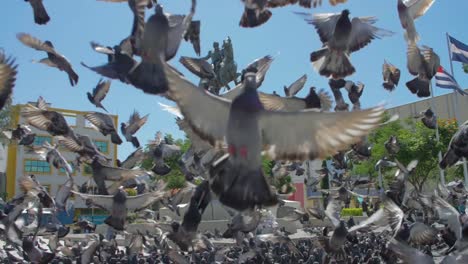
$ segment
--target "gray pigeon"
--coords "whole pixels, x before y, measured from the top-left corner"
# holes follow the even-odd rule
[[[382,67],[383,81],[384,79],[383,86],[384,88],[389,91],[393,91],[398,84],[400,79],[400,75],[401,73],[399,69],[385,60],[383,65]]]
[[[117,161],[117,165],[122,168],[128,169],[132,169],[142,163],[145,157],[145,154],[142,148],[143,147],[139,147],[126,158],[123,162]]]
[[[58,150],[56,145],[52,145],[48,142],[46,140],[43,144],[43,145],[47,150],[47,152],[45,156],[46,161],[50,164],[54,166],[57,170],[62,169],[66,172],[69,177],[73,174],[73,169],[63,155]]]
[[[83,161],[87,161],[85,162],[91,163],[96,156],[102,162],[106,162],[110,160],[110,159],[100,152],[89,136],[85,135],[76,134],[76,139],[60,136],[56,136],[57,143],[63,146],[68,150],[79,154],[78,160]],[[75,170],[79,168],[79,166],[75,166]]]
[[[89,203],[110,212],[110,216],[106,218],[105,223],[119,231],[123,231],[125,226],[127,214],[131,212],[139,211],[162,199],[166,194],[160,190],[158,190],[140,195],[128,197],[123,187],[120,187],[115,195],[92,195],[73,191],[73,193],[77,195]]]
[[[307,80],[307,76],[305,73],[304,75],[294,82],[288,87],[284,86],[284,90],[286,98],[287,97],[292,97],[296,95],[304,86]]]
[[[291,97],[281,97],[264,93],[259,91],[259,98],[264,108],[268,110],[281,111],[298,111],[306,109],[315,109],[325,111],[329,111],[332,104],[332,100],[330,96],[326,91],[322,89],[317,92],[315,87],[311,87],[308,94],[305,98]]]
[[[200,21],[191,21],[190,25],[186,32],[184,36],[185,41],[190,41],[192,44],[195,52],[199,57],[201,52],[200,43],[200,27],[201,25]]]
[[[61,71],[65,71],[68,75],[70,83],[73,86],[77,84],[79,76],[75,72],[72,67],[69,61],[62,55],[55,50],[53,44],[49,41],[43,42],[36,38],[28,34],[24,33],[18,33],[17,37],[23,44],[29,47],[37,50],[47,52],[48,58],[41,59],[39,62],[48,66],[57,68]]]
[[[359,100],[363,92],[365,86],[363,83],[359,82],[355,83],[351,81],[346,81],[345,87],[343,87],[347,90],[348,94],[348,97],[352,104],[355,104],[360,101]]]
[[[417,76],[417,77],[410,81],[406,83],[407,88],[414,94],[417,94],[418,97],[429,97],[431,93],[430,92],[430,82],[437,72],[440,66],[440,59],[438,55],[434,52],[432,48],[425,46],[421,49],[414,44],[409,44],[407,52],[407,66],[410,74]]]
[[[73,131],[69,126],[66,121],[66,120],[62,114],[58,112],[50,110],[43,110],[30,104],[28,104],[21,109],[21,115],[25,120],[28,124],[40,130],[46,131],[50,134],[54,136],[63,136],[71,138],[75,138],[76,137]]]
[[[105,136],[109,135],[110,133],[112,143],[121,145],[122,141],[118,134],[113,121],[111,117],[108,115],[102,113],[96,112],[90,112],[84,115],[84,116],[89,122],[95,126],[95,128]]]
[[[453,165],[460,159],[463,157],[468,158],[468,150],[467,146],[468,138],[468,121],[464,122],[458,130],[454,135],[451,140],[449,144],[448,149],[439,165],[443,169],[444,169]]]
[[[33,10],[34,20],[36,24],[43,25],[50,21],[50,18],[42,2],[44,1],[42,0],[24,0],[28,2],[29,2]]]
[[[311,110],[292,112],[266,111],[263,107],[256,91],[256,72],[246,72],[243,77],[244,91],[231,102],[208,94],[185,79],[169,67],[165,67],[169,82],[169,97],[175,100],[185,118],[195,132],[215,146],[221,146],[225,138],[228,146],[228,154],[213,165],[212,172],[214,179],[211,187],[219,196],[220,201],[226,205],[240,210],[259,205],[270,205],[276,203],[276,197],[272,192],[263,174],[261,167],[261,150],[266,148],[266,154],[273,159],[296,160],[313,159],[330,155],[357,141],[371,129],[378,125],[383,111],[383,107],[378,107],[367,110],[348,113],[321,113]]]
[[[271,11],[267,9],[268,0],[241,0],[244,4],[244,11],[242,15],[241,19],[239,23],[240,26],[248,28],[257,27],[265,23],[269,20],[272,15]]]
[[[435,0],[398,0],[397,8],[399,17],[402,27],[406,30],[405,34],[405,38],[408,43],[416,44],[419,40],[419,36],[417,32],[414,24],[414,20],[425,14],[430,7],[431,7]]]
[[[88,99],[91,103],[97,107],[101,108],[108,112],[106,108],[103,106],[101,102],[106,96],[109,91],[111,85],[111,81],[110,80],[104,81],[101,79],[93,90],[91,95],[88,91],[87,95]]]
[[[58,190],[54,198],[57,209],[61,210],[66,212],[66,203],[71,194],[71,191],[74,190],[74,186],[73,179],[69,178]]]
[[[419,113],[416,117],[417,118],[423,117],[421,119],[421,120],[425,127],[429,128],[430,129],[436,129],[437,123],[437,117],[433,111],[429,108],[428,109]]]
[[[387,248],[395,253],[404,263],[423,264],[433,264],[435,263],[432,257],[423,253],[420,251],[412,247],[405,243],[400,242],[394,239],[392,239],[388,242]]]
[[[15,64],[15,60],[10,57],[6,57],[6,55],[2,52],[4,51],[0,51],[0,110],[2,109],[10,98],[15,84],[17,71],[17,65]]]
[[[384,143],[384,144],[387,151],[390,155],[395,155],[399,152],[400,148],[400,145],[397,137],[393,135]]]
[[[6,129],[1,132],[10,140],[17,140],[19,146],[20,145],[25,145],[25,146],[33,144],[36,134],[32,132],[32,131],[29,126],[20,124],[18,124],[16,129],[12,130]]]
[[[315,14],[311,19],[310,14],[304,13],[296,13],[306,18],[305,19],[308,23],[314,25],[324,47],[317,51],[311,53],[310,59],[315,69],[317,69],[320,75],[337,79],[344,78],[354,73],[355,69],[349,59],[349,55],[353,52],[357,51],[369,44],[373,39],[387,36],[391,36],[393,32],[378,28],[372,25],[378,20],[374,17],[356,17],[351,20],[349,18],[350,11],[346,9],[340,13],[330,14]]]
[[[23,238],[22,246],[23,250],[26,254],[28,260],[32,263],[49,263],[55,256],[55,254],[53,253],[46,252],[36,245],[36,236],[31,235]]]
[[[130,117],[128,122],[126,123],[121,123],[121,131],[125,138],[126,138],[127,142],[132,142],[133,146],[137,148],[140,147],[140,144],[137,138],[138,137],[133,136],[147,121],[149,115],[148,114],[142,117],[140,117],[139,113],[135,110],[131,116]]]

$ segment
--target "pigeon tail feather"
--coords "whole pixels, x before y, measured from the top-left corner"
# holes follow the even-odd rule
[[[411,92],[418,95],[418,97],[426,97],[430,96],[430,89],[429,84],[430,84],[428,80],[424,80],[418,77],[417,77],[412,80],[406,83],[406,85]]]
[[[104,223],[110,226],[119,231],[124,231],[124,219],[116,218],[111,215],[111,216],[105,219]]]
[[[40,24],[38,25],[43,25],[49,22],[50,18],[42,2],[43,1],[38,1],[36,5],[33,8],[34,17],[35,23]]]
[[[322,65],[319,70],[319,74],[323,76],[330,77],[337,79],[344,78],[354,73],[355,69],[351,63],[347,54],[341,51],[329,50],[326,54]]]

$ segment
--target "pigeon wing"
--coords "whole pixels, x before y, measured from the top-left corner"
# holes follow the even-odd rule
[[[0,108],[1,110],[9,99],[13,90],[14,85],[15,85],[17,70],[16,71],[17,66],[14,59],[6,57],[3,52],[0,52]]]
[[[54,48],[46,44],[40,40],[28,34],[24,33],[18,33],[17,36],[18,40],[24,44],[25,45],[36,50],[54,54],[61,57],[61,55],[56,52]]]
[[[393,32],[384,29],[378,28],[372,25],[378,20],[374,17],[362,17],[358,18],[356,17],[352,19],[352,29],[349,37],[348,46],[349,51],[354,52],[364,47],[370,43],[375,38],[379,39],[386,36],[390,36],[394,34]]]
[[[304,100],[294,97],[289,98],[276,96],[274,95],[268,94],[261,92],[259,92],[259,98],[262,104],[266,110],[277,111],[299,111],[305,109],[306,107]]]
[[[196,133],[202,138],[214,145],[218,142],[224,141],[230,109],[230,101],[213,95],[204,90],[198,88],[171,68],[169,66],[165,66],[165,70],[169,85],[168,96],[177,103],[185,119]]]
[[[288,87],[289,92],[289,96],[293,96],[297,94],[304,86],[307,80],[307,75],[305,74],[302,76],[293,83]]]
[[[341,17],[341,13],[327,13],[315,14],[312,16],[308,13],[298,12],[294,12],[305,19],[304,20],[309,24],[313,24],[319,36],[322,43],[327,43],[333,36],[338,19]]]
[[[384,107],[376,107],[361,111],[333,113],[322,113],[311,110],[306,110],[298,112],[277,112],[265,111],[260,118],[260,125],[263,135],[263,144],[266,146],[267,154],[274,159],[297,160],[324,158],[348,147],[352,144],[360,141],[362,137],[368,134],[371,130],[379,125],[384,111]],[[296,128],[291,131],[291,127]]]
[[[427,12],[434,2],[434,0],[406,0],[402,2],[407,6],[407,8],[408,12],[413,19],[416,19],[423,15]]]
[[[95,100],[99,102],[101,102],[106,96],[109,91],[111,85],[111,81],[109,80],[102,82],[101,80],[93,91],[93,95]]]
[[[94,205],[104,209],[109,212],[113,211],[112,210],[113,204],[113,195],[94,195],[82,193],[74,191],[70,191],[81,198],[86,201],[89,201]]]

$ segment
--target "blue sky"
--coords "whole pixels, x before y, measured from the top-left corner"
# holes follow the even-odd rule
[[[322,7],[310,10],[294,6],[272,10],[273,15],[269,22],[260,27],[252,29],[239,28],[238,24],[244,5],[238,0],[198,0],[196,18],[201,20],[202,57],[210,50],[214,41],[221,42],[229,35],[233,42],[235,57],[239,70],[258,57],[271,54],[276,58],[260,90],[268,92],[275,90],[282,95],[282,85],[287,85],[303,74],[308,74],[307,88],[312,85],[329,90],[326,79],[318,75],[313,69],[309,61],[310,52],[320,48],[321,44],[314,29],[293,12],[324,13],[336,13],[346,8],[350,10],[352,16],[376,16],[379,20],[375,25],[396,32],[394,36],[380,40],[375,40],[367,47],[353,54],[351,59],[357,71],[350,79],[363,82],[366,86],[361,102],[364,107],[370,107],[385,100],[390,107],[419,100],[403,84],[411,78],[406,69],[406,47],[396,8],[397,0],[349,0],[348,4],[331,7],[326,0]],[[23,103],[37,99],[41,95],[55,107],[95,112],[95,107],[87,101],[86,94],[97,84],[100,76],[81,66],[81,60],[91,66],[106,62],[106,57],[92,51],[88,42],[93,41],[103,44],[113,46],[129,35],[133,18],[127,3],[109,3],[92,0],[43,0],[52,20],[43,27],[34,23],[30,5],[23,0],[3,1],[2,6],[0,47],[9,55],[15,56],[20,68],[14,92],[14,103]],[[137,134],[141,142],[145,142],[153,137],[156,131],[171,133],[178,138],[183,137],[183,133],[179,131],[174,121],[174,117],[160,109],[158,102],[173,104],[157,96],[148,95],[137,89],[114,80],[110,91],[103,104],[111,113],[119,115],[119,121],[125,121],[135,108],[142,114],[150,113],[149,121]],[[427,14],[415,22],[421,37],[420,44],[431,46],[439,54],[443,66],[449,69],[445,31],[463,42],[468,43],[466,12],[468,5],[466,0],[436,1]],[[69,59],[80,77],[78,85],[71,88],[65,73],[39,64],[30,63],[31,59],[45,58],[45,53],[35,51],[22,45],[16,38],[18,32],[25,32],[44,40],[52,40],[57,50]],[[382,88],[381,66],[385,58],[402,70],[400,85],[392,94]],[[159,0],[166,12],[177,14],[187,13],[190,8],[190,0]],[[196,56],[190,43],[183,42],[176,57],[170,62],[197,84],[197,79],[183,68],[178,61],[179,56]],[[463,88],[468,83],[459,63],[454,63],[455,76]],[[133,150],[131,143],[126,142],[119,147],[119,157],[123,158]],[[450,91],[435,88],[436,96]],[[304,89],[298,96],[304,96],[309,89]]]

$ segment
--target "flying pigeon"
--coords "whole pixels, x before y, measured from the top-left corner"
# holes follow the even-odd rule
[[[109,91],[111,83],[111,81],[110,80],[104,81],[101,79],[93,90],[91,95],[88,91],[87,95],[88,99],[91,103],[97,107],[101,108],[108,112],[102,104],[101,102],[106,96]]]
[[[140,147],[140,144],[137,138],[138,137],[133,136],[147,121],[149,115],[148,114],[142,117],[140,117],[139,113],[135,110],[131,116],[130,117],[128,122],[126,123],[121,123],[121,131],[125,138],[126,138],[127,142],[132,142],[133,146],[137,148]]]
[[[200,21],[191,21],[190,25],[186,32],[184,36],[185,41],[190,41],[192,44],[195,52],[199,57],[201,52],[200,43],[200,27],[201,25]]]
[[[72,129],[70,128],[62,114],[55,111],[49,110],[42,110],[30,104],[28,104],[21,109],[21,115],[25,120],[28,124],[40,130],[46,131],[55,137],[60,135],[72,138],[76,137]]]
[[[418,76],[405,84],[411,92],[419,97],[426,97],[430,96],[430,82],[437,72],[440,65],[440,59],[438,55],[434,52],[432,48],[425,46],[422,47],[422,50],[414,44],[409,44],[407,52],[407,67],[411,75]]]
[[[269,8],[270,7],[273,8],[278,7],[282,7],[288,5],[293,5],[299,3],[300,6],[306,8],[311,8],[312,4],[312,0],[269,0],[267,4]]]
[[[429,128],[430,129],[435,129],[437,124],[437,117],[433,111],[429,108],[428,109],[419,113],[416,117],[417,118],[423,117],[421,119],[421,120],[425,127]]]
[[[26,125],[18,124],[16,129],[12,130],[3,130],[2,132],[8,139],[13,140],[17,140],[19,145],[30,145],[34,142],[36,134],[32,132],[32,130]]]
[[[95,126],[95,128],[105,136],[109,135],[110,133],[112,143],[121,145],[122,141],[118,134],[113,122],[112,118],[108,115],[102,113],[96,112],[90,112],[84,115],[84,116],[89,122]]]
[[[334,96],[335,100],[335,109],[334,109],[336,112],[349,111],[349,105],[345,102],[341,92],[340,89],[338,89],[332,88],[332,92]]]
[[[399,152],[400,148],[400,145],[397,137],[393,135],[384,143],[384,145],[387,151],[390,155],[395,155]]]
[[[58,150],[56,145],[52,145],[48,142],[46,140],[43,144],[43,145],[47,150],[46,157],[45,157],[47,162],[52,165],[57,169],[62,169],[67,172],[68,176],[71,176],[73,172],[73,169],[63,155]]]
[[[10,98],[15,84],[17,72],[17,65],[15,64],[15,60],[10,57],[6,57],[6,55],[2,52],[4,51],[0,51],[0,110],[2,109]]]
[[[267,9],[268,0],[241,0],[244,4],[244,11],[242,15],[241,19],[239,23],[240,26],[248,28],[257,27],[265,23],[269,20],[272,15],[271,11]]]
[[[25,45],[29,47],[37,50],[47,52],[48,58],[41,59],[39,62],[51,67],[56,67],[61,71],[65,71],[68,75],[71,86],[77,85],[79,76],[75,72],[72,67],[69,61],[62,55],[55,50],[53,44],[49,41],[42,42],[42,41],[28,34],[24,33],[18,33],[17,38]]]
[[[451,140],[449,144],[448,149],[439,165],[443,169],[444,169],[453,165],[460,159],[463,157],[468,158],[468,151],[466,143],[468,140],[468,120],[462,124],[458,130],[454,135]]]
[[[322,89],[317,92],[315,87],[311,87],[308,94],[305,98],[291,97],[286,98],[268,94],[261,92],[258,93],[261,102],[264,108],[268,110],[281,111],[298,111],[306,109],[314,109],[326,111],[329,111],[331,107],[332,101],[331,97],[326,91]]]
[[[198,88],[169,67],[165,69],[169,84],[169,97],[175,100],[185,118],[195,132],[215,146],[221,146],[225,137],[228,145],[228,154],[213,165],[212,174],[216,176],[212,184],[213,190],[219,195],[219,199],[228,206],[241,210],[257,205],[270,205],[276,203],[276,198],[265,179],[261,167],[261,150],[266,148],[266,153],[273,159],[297,160],[313,159],[330,155],[357,141],[359,137],[366,134],[379,123],[383,108],[378,107],[367,110],[348,113],[321,113],[311,110],[291,112],[265,111],[257,95],[256,72],[246,72],[243,77],[244,91],[231,102],[209,94],[205,91]],[[295,134],[289,138],[288,134]]]
[[[400,75],[401,73],[399,69],[385,60],[382,68],[383,80],[384,80],[383,85],[384,88],[389,91],[393,91],[398,84],[400,79]]]
[[[143,147],[139,147],[126,158],[123,162],[117,161],[117,165],[122,168],[128,169],[132,169],[142,163],[144,158],[145,158],[145,154],[142,148]]]
[[[304,86],[307,80],[307,76],[305,73],[304,75],[294,82],[288,87],[284,86],[284,90],[286,98],[287,97],[292,97],[296,95]]]
[[[101,162],[106,162],[111,159],[106,157],[103,153],[100,152],[89,136],[85,135],[76,134],[76,139],[59,136],[56,137],[57,142],[64,147],[70,151],[74,152],[80,155],[79,160],[83,160],[87,162],[91,163],[95,157],[99,158]],[[80,166],[75,166],[76,169]]]
[[[139,211],[162,199],[166,194],[160,190],[158,190],[140,195],[128,197],[123,187],[120,187],[115,195],[93,195],[72,191],[72,192],[86,201],[107,211],[111,214],[104,222],[117,230],[122,231],[124,230],[127,214],[131,212]]]
[[[355,17],[350,21],[349,17],[350,11],[346,9],[340,13],[328,14],[316,14],[311,18],[309,14],[305,13],[296,13],[306,18],[305,19],[308,23],[314,25],[324,47],[317,51],[311,53],[310,59],[315,69],[317,69],[320,75],[337,79],[344,78],[354,73],[355,69],[349,59],[351,53],[359,50],[367,45],[375,38],[379,39],[386,36],[391,36],[393,32],[372,26],[378,20],[374,17]]]
[[[35,23],[41,25],[48,24],[46,23],[50,21],[50,18],[42,2],[44,1],[42,0],[24,0],[28,2],[29,2],[33,10],[34,18]]]
[[[346,81],[345,88],[347,90],[349,99],[351,102],[351,103],[355,104],[360,101],[359,100],[363,92],[365,86],[363,83],[359,82],[355,83],[351,81]]]
[[[399,17],[402,27],[406,30],[405,34],[405,38],[408,43],[415,44],[419,41],[419,36],[417,32],[414,24],[414,20],[425,14],[430,7],[431,7],[435,0],[398,0],[397,8]]]
[[[54,259],[55,255],[54,253],[45,252],[45,251],[36,245],[36,236],[32,235],[31,235],[24,237],[22,243],[22,247],[24,251],[26,254],[28,260],[32,263],[48,263]]]

